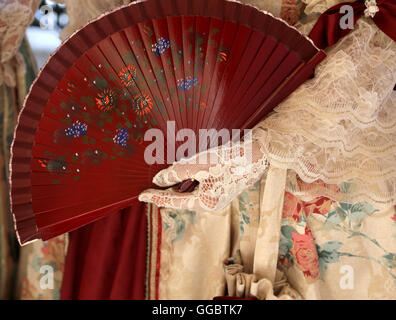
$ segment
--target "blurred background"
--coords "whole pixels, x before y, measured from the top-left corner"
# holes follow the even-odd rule
[[[17,241],[10,210],[8,181],[9,177],[8,165],[10,157],[10,147],[18,114],[23,104],[23,100],[38,72],[50,56],[57,48],[61,44],[60,33],[69,22],[65,4],[48,0],[0,0],[0,7],[0,299],[59,299],[59,289],[61,281],[61,274],[63,270],[64,254],[66,246],[66,237],[55,239],[53,244],[40,241],[20,248]],[[49,294],[40,292],[37,279],[40,274],[40,266],[44,263],[51,265],[55,272],[54,290],[49,290]]]
[[[31,25],[27,28],[26,34],[36,60],[37,66],[40,69],[54,50],[61,44],[61,40],[59,39],[60,31],[67,25],[69,20],[66,11],[66,4],[56,3],[55,1],[45,0],[40,3],[39,7],[34,16],[34,19]]]

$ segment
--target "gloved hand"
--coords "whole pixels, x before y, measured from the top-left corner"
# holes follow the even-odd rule
[[[193,191],[189,193],[181,193],[172,188],[165,190],[147,189],[139,195],[139,200],[145,202],[150,202],[162,207],[177,209],[187,209],[201,211],[216,211],[224,208],[236,197],[247,188],[251,186],[260,179],[268,167],[268,163],[261,150],[259,142],[254,139],[246,139],[244,142],[228,144],[199,153],[188,159],[184,159],[176,162],[168,168],[161,171],[153,178],[153,182],[160,187],[172,186],[187,179],[195,179],[199,181],[198,187]]]

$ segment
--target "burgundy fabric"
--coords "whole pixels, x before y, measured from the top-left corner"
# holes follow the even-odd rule
[[[354,2],[347,2],[336,5],[324,12],[319,18],[317,22],[311,31],[309,36],[319,48],[324,49],[335,44],[338,40],[346,35],[354,29],[342,29],[340,26],[340,20],[344,14],[340,14],[340,8],[345,5],[349,5],[352,6],[354,14],[354,25],[357,20],[363,16],[366,8],[365,4],[365,0],[358,0]],[[377,5],[380,11],[375,14],[373,20],[380,29],[396,42],[396,0],[377,0]]]
[[[70,233],[70,240],[65,265],[65,269],[61,292],[61,299],[145,299],[145,285],[147,249],[147,216],[145,212],[145,204],[133,206],[111,214],[107,217],[79,229]]]

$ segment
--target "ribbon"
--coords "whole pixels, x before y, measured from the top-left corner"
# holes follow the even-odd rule
[[[347,2],[336,5],[326,11],[321,15],[311,31],[309,36],[319,49],[324,49],[335,44],[338,40],[348,34],[353,29],[341,27],[341,19],[345,13],[340,12],[341,7],[345,5],[351,6],[353,9],[353,25],[355,25],[358,19],[365,15],[372,18],[376,26],[396,42],[396,0],[358,0],[354,2]]]

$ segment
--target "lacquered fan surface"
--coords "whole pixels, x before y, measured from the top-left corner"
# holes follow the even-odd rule
[[[324,58],[324,53],[319,50],[306,38],[285,23],[255,8],[232,1],[211,0],[209,7],[206,0],[148,0],[119,9],[89,24],[64,43],[47,64],[32,87],[19,120],[12,149],[11,176],[12,209],[21,244],[36,238],[47,239],[99,219],[112,209],[121,208],[136,202],[139,193],[150,186],[153,175],[175,159],[175,152],[168,152],[166,147],[180,129],[191,129],[195,134],[201,129],[240,129],[252,127],[313,73],[312,69]],[[156,127],[163,133],[164,161],[158,164],[148,164],[143,154],[152,141],[144,141],[145,132]],[[175,141],[175,148],[181,145],[184,141]]]

